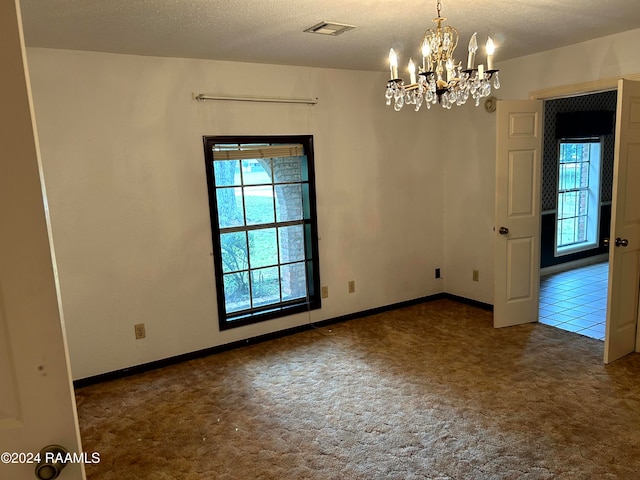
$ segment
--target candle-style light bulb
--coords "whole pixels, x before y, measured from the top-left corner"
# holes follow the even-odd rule
[[[468,48],[468,60],[467,69],[472,70],[474,67],[475,57],[475,53],[478,49],[477,40],[477,31],[472,36],[469,43]]]
[[[493,41],[490,36],[488,39],[486,43],[487,63],[487,70],[493,70],[493,57],[495,50],[495,46]]]
[[[393,48],[391,48],[389,54],[389,61],[391,73],[391,80],[398,78],[397,71],[398,62],[398,58],[396,53]]]
[[[411,57],[408,64],[408,70],[410,74],[410,84],[415,84],[416,82],[416,69],[415,64],[412,59]]]
[[[424,39],[422,46],[423,68],[424,72],[430,71],[431,67],[431,60],[430,56],[431,54],[431,50],[428,39]]]

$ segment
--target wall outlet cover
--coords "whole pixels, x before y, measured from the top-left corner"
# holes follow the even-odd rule
[[[146,337],[146,331],[144,323],[139,323],[141,324],[136,324],[134,325],[135,337],[137,339],[142,339]]]

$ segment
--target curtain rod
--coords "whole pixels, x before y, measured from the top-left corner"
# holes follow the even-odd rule
[[[268,97],[240,96],[227,96],[219,95],[199,94],[192,97],[197,101],[203,102],[209,100],[243,101],[252,102],[288,103],[293,103],[314,105],[318,103],[318,99],[306,98]]]

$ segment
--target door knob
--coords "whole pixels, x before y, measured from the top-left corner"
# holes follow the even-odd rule
[[[610,243],[610,239],[608,238],[604,238],[603,242],[604,246],[605,247],[609,247]]]
[[[508,235],[509,231],[510,230],[506,227],[500,227],[499,230],[499,234],[504,235]]]
[[[50,445],[43,448],[40,452],[40,460],[36,467],[35,472],[36,478],[43,480],[52,480],[57,478],[62,470],[67,464],[66,458],[69,452],[63,447],[59,445]]]
[[[622,239],[619,237],[617,237],[615,241],[615,246],[620,246],[624,247],[628,246],[628,239]]]

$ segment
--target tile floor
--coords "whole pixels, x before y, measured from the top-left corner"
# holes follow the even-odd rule
[[[608,263],[604,262],[567,271],[545,275],[540,277],[540,305],[539,322],[545,324],[593,338],[604,340],[606,319]]]

